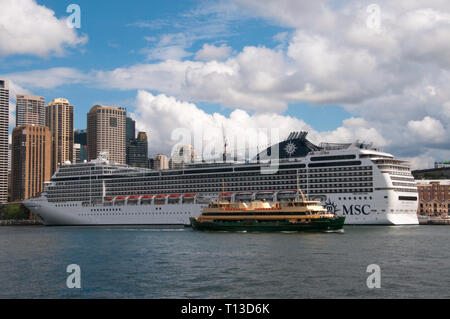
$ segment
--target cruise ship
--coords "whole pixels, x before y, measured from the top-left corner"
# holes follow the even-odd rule
[[[272,202],[289,200],[295,198],[298,178],[299,185],[309,200],[319,201],[330,212],[346,218],[344,223],[358,225],[418,225],[417,211],[418,201],[417,188],[410,170],[409,163],[364,143],[339,144],[323,143],[317,146],[306,139],[307,132],[293,132],[283,141],[264,150],[252,161],[242,162],[196,163],[176,169],[156,170],[130,167],[109,162],[105,154],[101,154],[98,159],[85,163],[61,165],[46,185],[40,197],[27,200],[24,204],[47,225],[130,225],[179,227],[190,226],[190,217],[198,217],[203,209],[220,194],[235,201],[247,202],[262,199]],[[268,158],[275,150],[279,155],[268,163]]]

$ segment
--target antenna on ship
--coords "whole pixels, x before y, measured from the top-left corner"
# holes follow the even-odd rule
[[[225,192],[225,186],[226,186],[224,182],[224,179],[222,179],[222,191],[219,195],[218,197],[218,201],[219,203],[222,199],[223,195]]]
[[[106,196],[106,191],[105,180],[103,180],[103,191],[102,202],[104,205],[104,200]]]
[[[222,124],[222,128],[223,138],[224,146],[223,161],[225,164],[226,160],[227,146],[227,142],[226,138],[225,131],[223,123]]]

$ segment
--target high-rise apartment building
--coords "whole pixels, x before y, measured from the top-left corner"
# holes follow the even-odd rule
[[[28,95],[16,95],[16,126],[29,125],[36,125],[45,126],[45,98],[40,96]]]
[[[126,161],[127,165],[135,167],[148,168],[149,164],[148,153],[148,143],[147,134],[144,132],[139,132],[136,138],[131,139],[127,140]]]
[[[14,128],[12,135],[12,156],[11,183],[12,201],[25,200],[34,197],[38,197],[43,190],[44,182],[50,180],[51,176],[51,147],[52,135],[49,129],[45,126],[25,125]]]
[[[73,119],[73,114],[74,108],[67,99],[62,98],[53,99],[45,108],[46,118],[46,126],[52,131],[52,167],[51,172],[54,173],[58,167],[58,165],[73,160],[73,146],[74,140]]]
[[[77,143],[74,143],[74,145],[73,158],[72,163],[81,163],[81,145]]]
[[[134,139],[136,137],[135,128],[135,124],[136,122],[132,119],[130,117],[126,117],[126,140]]]
[[[74,143],[76,143],[82,145],[87,145],[87,131],[85,130],[80,130],[78,129],[74,131]]]
[[[80,145],[79,150],[79,162],[81,163],[87,160],[87,131],[85,130],[75,130],[74,133],[74,145],[79,144]]]
[[[101,152],[108,152],[108,160],[120,164],[126,164],[126,109],[116,107],[95,105],[87,115],[87,135],[88,157],[88,161],[96,159]]]
[[[0,204],[5,204],[8,200],[8,167],[9,145],[8,135],[9,127],[9,85],[8,81],[4,79],[0,79]]]
[[[167,156],[162,154],[157,154],[154,159],[154,167],[152,167],[156,170],[164,170],[169,168]]]

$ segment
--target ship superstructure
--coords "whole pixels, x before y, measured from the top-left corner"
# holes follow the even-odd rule
[[[243,163],[226,162],[218,163],[199,163],[177,169],[165,170],[155,170],[136,168],[111,163],[104,157],[88,163],[62,165],[46,185],[46,191],[38,198],[29,200],[24,203],[48,225],[189,225],[189,216],[197,217],[210,200],[217,197],[222,191],[223,183],[233,200],[248,201],[262,199],[272,202],[293,199],[296,193],[297,175],[299,179],[299,185],[309,200],[317,200],[333,213],[346,217],[346,224],[364,224],[401,225],[418,224],[417,215],[418,195],[408,162],[394,158],[391,154],[381,152],[365,143],[314,145],[306,139],[307,132],[290,133],[287,139],[259,154],[254,161]],[[271,154],[276,151],[279,155],[268,163]]]

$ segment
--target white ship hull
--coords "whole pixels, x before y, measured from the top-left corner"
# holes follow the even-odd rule
[[[181,227],[190,225],[189,217],[198,217],[203,209],[208,204],[185,204],[143,205],[131,205],[109,206],[98,205],[92,206],[84,206],[79,202],[67,202],[63,204],[57,204],[48,202],[45,197],[25,201],[25,205],[48,226],[64,226],[71,225],[75,226],[130,225],[173,227]],[[377,199],[365,200],[363,195],[359,201],[359,196],[352,196],[352,200],[339,201],[337,197],[330,196],[323,203],[329,210],[334,212],[338,215],[346,217],[345,225],[419,225],[414,202],[400,202],[394,206]]]
[[[417,214],[417,201],[409,201],[389,200],[384,198],[384,196],[375,196],[371,197],[364,195],[353,195],[345,197],[345,201],[343,196],[332,195],[327,197],[326,201],[321,202],[329,210],[340,216],[346,216],[345,225],[419,225]],[[392,192],[393,199],[399,196]]]
[[[189,216],[199,216],[201,209],[206,205],[192,204],[144,205],[104,206],[100,205],[84,207],[80,202],[64,203],[62,207],[58,207],[54,204],[48,202],[42,198],[25,201],[25,205],[48,226],[73,226],[130,225],[155,226],[174,227],[190,226]]]

